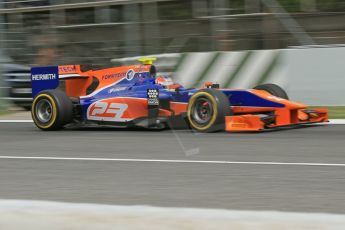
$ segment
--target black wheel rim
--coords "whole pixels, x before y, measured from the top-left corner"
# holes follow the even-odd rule
[[[213,108],[212,103],[208,98],[204,97],[200,97],[199,99],[198,97],[192,107],[192,111],[191,115],[193,120],[199,125],[207,125],[211,119],[213,115]]]

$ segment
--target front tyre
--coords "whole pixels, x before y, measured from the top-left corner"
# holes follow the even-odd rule
[[[254,89],[259,90],[263,90],[273,95],[274,96],[289,100],[289,98],[285,90],[279,86],[275,84],[261,84],[263,85],[259,85],[255,87],[254,88]]]
[[[72,102],[65,93],[59,90],[47,90],[41,92],[35,97],[33,102],[31,111],[32,117],[34,122],[37,127],[43,130],[58,130],[63,128],[67,124],[71,122],[73,117],[73,106]]]
[[[220,131],[225,129],[225,116],[230,116],[231,114],[229,99],[220,91],[213,89],[202,89],[194,94],[190,99],[188,104],[187,113],[187,118],[190,126],[193,129],[200,132],[213,132]]]

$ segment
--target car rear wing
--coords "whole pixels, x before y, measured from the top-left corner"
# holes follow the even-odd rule
[[[83,89],[87,83],[90,75],[91,70],[84,67],[80,65],[63,65],[59,66],[34,67],[31,68],[31,74],[32,94],[33,98],[40,92],[44,90],[55,89],[59,87],[59,82],[62,80],[74,80],[76,84],[68,84],[75,87],[70,87],[66,88],[66,93],[69,94],[67,91],[75,91],[74,88],[78,87],[78,89]]]

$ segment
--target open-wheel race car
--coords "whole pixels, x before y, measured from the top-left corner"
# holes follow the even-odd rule
[[[156,68],[153,64],[154,58],[142,58],[137,65],[108,68],[96,70],[89,66],[77,65],[69,65],[42,67],[32,67],[31,74],[33,99],[32,108],[32,117],[37,127],[43,130],[58,130],[69,124],[85,125],[89,124],[110,125],[118,127],[126,127],[137,126],[155,129],[162,129],[170,126],[172,119],[181,118],[191,128],[199,132],[234,131],[257,131],[279,127],[322,122],[328,122],[327,109],[310,109],[304,104],[290,101],[285,91],[277,85],[271,84],[260,85],[251,89],[221,89],[219,85],[208,82],[204,84],[204,88],[185,88],[179,84],[172,81],[169,77],[157,76]]]

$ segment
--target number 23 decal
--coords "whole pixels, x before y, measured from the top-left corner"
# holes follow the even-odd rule
[[[128,106],[127,104],[119,103],[115,103],[98,101],[90,105],[87,111],[87,117],[89,120],[110,121],[116,121],[118,122],[127,121],[128,119],[121,118],[126,110],[127,110]]]

